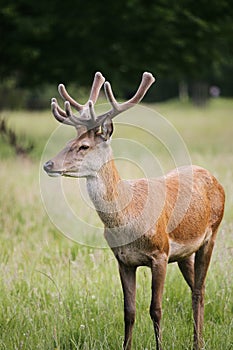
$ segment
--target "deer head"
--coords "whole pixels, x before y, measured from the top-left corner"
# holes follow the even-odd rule
[[[44,170],[51,176],[61,176],[82,177],[95,176],[102,166],[111,159],[110,137],[113,131],[112,119],[119,114],[127,110],[141,101],[149,88],[155,80],[152,74],[145,72],[142,77],[142,80],[137,91],[133,97],[124,103],[118,103],[114,96],[109,82],[104,82],[105,80],[101,73],[97,72],[94,78],[89,99],[84,106],[80,104],[71,97],[66,90],[63,84],[59,85],[58,90],[61,96],[64,100],[64,110],[59,106],[55,98],[52,99],[51,106],[54,117],[60,122],[75,127],[77,131],[77,137],[73,140],[69,141],[63,150],[56,156],[44,164]],[[106,96],[111,106],[110,110],[102,114],[97,116],[94,109],[94,105],[98,98],[100,90],[103,84]],[[75,115],[72,111],[71,106],[79,112],[79,116]]]

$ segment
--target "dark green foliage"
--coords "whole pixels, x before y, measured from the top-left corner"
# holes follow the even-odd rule
[[[154,1],[129,0],[125,1],[121,0],[114,2],[104,1],[48,1],[42,0],[36,3],[28,0],[8,1],[1,0],[0,13],[0,30],[1,34],[0,51],[0,79],[14,77],[20,86],[41,86],[45,83],[62,83],[77,82],[81,85],[89,86],[94,72],[100,70],[114,84],[115,90],[119,91],[121,95],[126,95],[134,89],[138,82],[139,72],[147,70],[154,72],[160,82],[168,78],[177,82],[182,81],[193,82],[207,81],[211,84],[218,83],[228,85],[227,92],[232,91],[232,82],[226,77],[222,79],[224,72],[232,68],[233,9],[229,0],[207,2],[203,0],[198,2],[188,1],[168,2],[164,0]],[[151,96],[156,99],[155,87],[151,91]],[[164,93],[164,98],[171,96]]]

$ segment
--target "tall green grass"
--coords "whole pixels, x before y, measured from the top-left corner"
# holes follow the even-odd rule
[[[123,341],[123,312],[122,295],[115,258],[108,249],[98,249],[80,245],[65,238],[51,223],[42,205],[38,178],[41,152],[50,134],[57,125],[49,113],[6,112],[2,114],[8,119],[11,126],[25,137],[33,139],[35,147],[30,159],[16,158],[7,145],[1,139],[0,193],[0,349],[14,350],[19,349],[61,350],[72,349],[97,350],[120,349]],[[169,103],[152,106],[171,121],[181,134],[189,150],[193,162],[207,168],[217,176],[225,188],[227,195],[225,216],[219,232],[206,284],[205,330],[204,328],[205,350],[233,350],[233,300],[232,296],[233,278],[232,266],[233,250],[233,157],[232,151],[233,121],[233,100],[215,100],[203,109],[197,109],[189,105],[181,105],[174,101]],[[175,264],[168,267],[163,303],[163,335],[164,349],[184,350],[192,348],[192,317],[190,292]],[[138,273],[137,298],[137,314],[133,345],[134,349],[155,349],[153,330],[149,316],[150,292],[150,271],[145,268],[139,268]],[[132,177],[130,166],[125,174]],[[116,134],[120,132],[116,127]]]

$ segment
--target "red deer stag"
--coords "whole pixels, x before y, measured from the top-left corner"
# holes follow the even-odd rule
[[[52,99],[52,111],[55,117],[59,122],[74,126],[77,131],[77,137],[69,142],[59,154],[44,164],[44,170],[51,176],[86,177],[88,193],[105,227],[105,237],[119,264],[119,270],[124,296],[124,313],[125,331],[123,349],[131,350],[132,332],[135,320],[135,301],[136,269],[140,266],[149,266],[152,273],[152,295],[150,309],[150,315],[153,322],[156,342],[156,350],[162,350],[160,325],[162,312],[161,307],[167,264],[171,262],[177,262],[182,273],[191,290],[194,322],[194,350],[200,349],[203,345],[202,334],[204,311],[204,302],[205,280],[218,228],[223,216],[224,208],[224,190],[215,178],[205,169],[195,166],[182,166],[161,177],[152,179],[121,180],[114,163],[110,142],[111,135],[113,131],[112,119],[140,102],[155,79],[150,73],[144,73],[138,90],[131,99],[123,103],[118,103],[114,96],[109,82],[104,82],[104,77],[98,71],[94,79],[89,99],[86,104],[82,105],[75,101],[67,92],[63,84],[59,85],[59,93],[65,101],[63,110],[58,104],[56,98]],[[103,84],[106,96],[112,108],[107,112],[97,116],[93,108]],[[71,106],[79,112],[79,116],[73,114]]]

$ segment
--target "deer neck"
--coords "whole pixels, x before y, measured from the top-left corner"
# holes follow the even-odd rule
[[[122,220],[122,211],[126,206],[129,201],[130,195],[130,187],[126,181],[122,181],[115,165],[114,161],[111,157],[101,168],[96,175],[87,179],[87,189],[90,197],[100,217],[104,224],[108,227],[112,227],[119,226]]]

